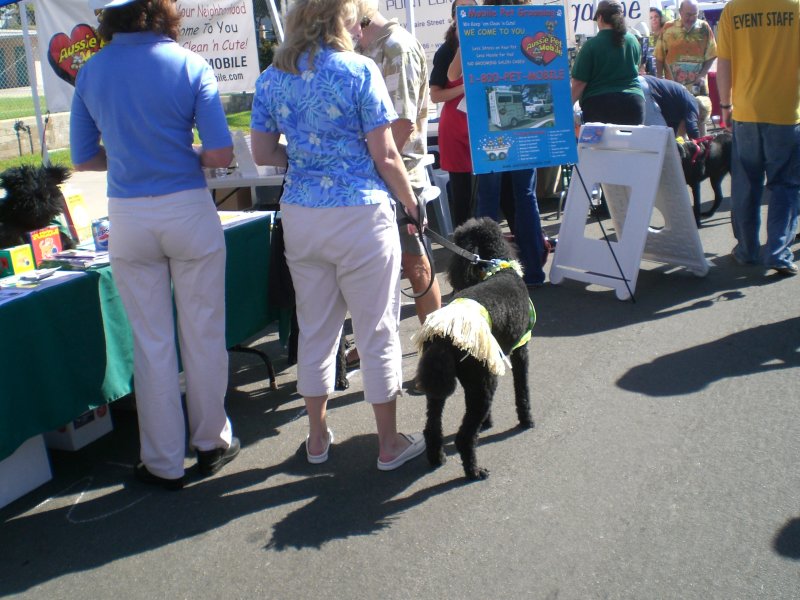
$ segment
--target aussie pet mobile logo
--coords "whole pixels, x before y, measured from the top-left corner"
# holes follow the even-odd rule
[[[553,33],[556,27],[556,21],[549,20],[545,22],[545,31],[540,31],[532,35],[528,35],[522,38],[521,43],[521,50],[524,56],[536,64],[542,66],[546,66],[557,58],[563,55],[564,50],[563,45],[563,41]]]

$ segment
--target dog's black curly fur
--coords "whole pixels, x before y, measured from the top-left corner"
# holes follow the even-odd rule
[[[455,392],[457,379],[464,389],[466,412],[454,443],[461,456],[466,477],[471,480],[488,478],[488,470],[477,465],[475,452],[479,431],[491,426],[491,405],[498,383],[498,377],[490,372],[483,363],[456,347],[449,338],[436,337],[424,344],[417,371],[417,382],[427,396],[427,420],[424,432],[429,463],[435,467],[444,464],[442,414],[446,399]],[[455,298],[468,298],[481,304],[491,316],[493,335],[506,355],[528,329],[530,318],[529,293],[523,281],[513,269],[505,269],[484,280],[482,268],[459,256],[453,256],[447,271],[448,278],[455,292]],[[469,220],[455,230],[453,241],[457,245],[485,259],[516,259],[514,247],[503,237],[499,224],[488,218]],[[513,376],[516,409],[520,428],[532,428],[534,424],[530,409],[528,381],[528,349],[526,344],[510,353]]]
[[[678,149],[686,182],[691,188],[693,197],[693,208],[696,222],[699,227],[702,218],[711,217],[719,207],[723,198],[721,183],[724,176],[730,173],[731,167],[732,145],[732,134],[727,131],[723,131],[713,136],[709,136],[710,140],[701,141],[699,153],[697,144],[692,139],[678,144]],[[714,194],[714,200],[710,209],[702,212],[701,182],[709,177]]]
[[[26,232],[47,227],[64,209],[64,197],[58,186],[66,181],[72,172],[67,168],[59,165],[43,166],[23,165],[8,169],[0,173],[0,187],[5,189],[6,197],[0,200],[0,248],[27,243]],[[74,247],[73,241],[62,234],[62,247],[69,248]]]

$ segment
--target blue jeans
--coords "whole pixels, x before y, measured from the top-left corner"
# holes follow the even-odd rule
[[[790,247],[795,237],[800,207],[800,125],[777,125],[734,121],[733,131],[732,180],[732,227],[737,243],[733,253],[739,261],[755,264],[761,262],[768,267],[789,266],[794,262]],[[767,226],[767,241],[761,258],[759,238],[761,199],[766,186],[768,205]]]
[[[536,171],[532,169],[524,169],[510,172],[514,197],[515,214],[514,219],[514,230],[515,242],[519,250],[519,257],[523,267],[525,284],[536,285],[544,283],[545,275],[542,266],[545,255],[544,242],[535,190],[536,186]],[[499,222],[500,193],[502,172],[478,175],[478,184],[476,217],[487,216]]]

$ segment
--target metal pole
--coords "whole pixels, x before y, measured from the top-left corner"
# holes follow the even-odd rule
[[[18,147],[19,155],[21,158],[22,154],[21,138],[20,133],[20,125],[21,121],[17,121],[15,124],[14,128],[18,142]]]
[[[284,39],[283,25],[279,13],[275,4],[275,0],[267,0],[267,5],[278,43],[282,43]]]
[[[38,86],[32,47],[30,40],[29,27],[27,13],[27,7],[30,0],[20,0],[19,5],[25,51],[30,82],[36,121],[38,136],[42,141],[42,161],[45,166],[50,166],[49,154],[46,148],[41,108],[39,98]],[[44,42],[39,40],[40,44]]]
[[[405,0],[406,15],[407,21],[406,29],[413,35],[415,35],[414,18],[414,2],[417,0]]]

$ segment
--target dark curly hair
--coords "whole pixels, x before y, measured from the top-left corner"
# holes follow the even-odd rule
[[[97,31],[99,36],[107,42],[111,41],[115,33],[129,33],[145,31],[149,31],[165,35],[174,40],[178,38],[180,19],[176,2],[172,0],[135,0],[134,2],[116,8],[104,9],[98,16],[99,24]]]
[[[624,19],[624,12],[621,3],[616,0],[602,0],[598,3],[595,15],[595,21],[600,15],[606,24],[610,25],[612,30],[612,43],[616,46],[622,46],[625,35],[627,31],[627,26]]]

